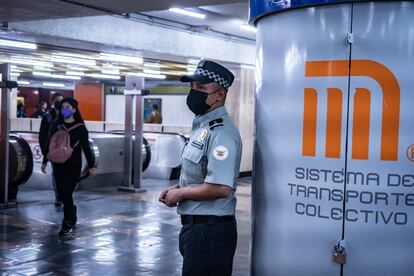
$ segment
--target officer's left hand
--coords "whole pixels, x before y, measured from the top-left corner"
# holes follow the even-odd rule
[[[177,205],[181,200],[182,202],[182,189],[171,189],[173,190],[169,190],[165,198],[165,204],[169,207],[173,207]]]

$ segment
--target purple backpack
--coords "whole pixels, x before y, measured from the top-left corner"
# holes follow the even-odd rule
[[[71,145],[70,136],[70,131],[84,124],[80,123],[75,125],[68,129],[62,124],[62,128],[52,135],[49,144],[49,149],[47,157],[51,162],[56,163],[63,163],[67,161],[71,157],[73,150],[79,143],[78,140],[72,149]]]

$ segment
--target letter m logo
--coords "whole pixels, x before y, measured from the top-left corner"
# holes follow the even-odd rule
[[[369,60],[353,60],[351,64],[351,68],[348,60],[334,60],[330,61],[310,61],[306,63],[305,74],[306,77],[346,77],[350,76],[361,77],[369,77],[373,79],[380,85],[383,94],[382,113],[381,148],[381,160],[389,160],[393,161],[398,160],[398,151],[400,104],[400,88],[397,79],[389,69],[383,65],[377,62]],[[356,88],[353,100],[354,101],[352,139],[352,159],[367,160],[369,151],[371,98],[371,92],[365,88]],[[338,88],[327,88],[326,141],[325,156],[328,158],[340,158],[341,142],[342,112],[343,92]],[[313,88],[304,88],[304,109],[302,154],[305,156],[315,156],[316,152],[317,104],[318,92]]]

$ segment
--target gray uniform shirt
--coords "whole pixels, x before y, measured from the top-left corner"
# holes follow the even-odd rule
[[[201,116],[197,116],[194,120],[191,134],[188,142],[183,151],[181,159],[182,169],[181,167],[180,187],[195,186],[205,183],[225,185],[232,188],[232,192],[225,198],[220,198],[215,200],[205,201],[185,200],[180,203],[177,210],[180,215],[214,215],[218,216],[231,215],[235,215],[236,199],[234,195],[236,188],[236,184],[240,166],[242,147],[241,137],[238,130],[224,107],[221,107]]]

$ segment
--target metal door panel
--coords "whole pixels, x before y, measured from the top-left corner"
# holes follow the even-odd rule
[[[356,276],[361,275],[412,275],[414,271],[414,264],[412,255],[414,226],[414,164],[411,160],[414,152],[410,147],[414,142],[413,120],[414,116],[413,70],[414,66],[414,2],[394,2],[364,3],[354,4],[353,21],[353,30],[355,41],[352,46],[352,63],[350,99],[349,149],[347,166],[348,171],[360,173],[356,182],[353,178],[347,186],[349,197],[346,203],[346,209],[350,216],[345,222],[345,236],[347,240],[348,261],[344,268],[344,275]],[[357,128],[364,124],[365,119],[365,131]],[[366,181],[370,173],[371,181]]]
[[[350,27],[351,4],[294,10],[265,17],[258,22],[256,116],[253,198],[253,210],[252,275],[340,275],[340,266],[332,262],[332,249],[336,240],[341,237],[342,227],[341,215],[343,206],[340,196],[344,186],[339,179],[345,165],[346,111],[350,47],[346,40]],[[326,170],[327,176],[326,181],[323,172],[318,171],[319,180],[312,181],[303,178],[302,169]],[[316,199],[313,192],[308,199],[301,191],[297,196],[298,186],[302,189],[324,192],[323,199]],[[307,147],[303,146],[304,131],[308,138],[315,140],[315,154],[311,157],[312,145],[306,138]],[[305,112],[316,116],[316,136],[304,130],[304,126],[314,130],[315,116],[309,119]],[[338,60],[342,71],[333,76],[330,68],[337,65]],[[333,137],[327,144],[325,137],[327,133],[327,124]],[[336,190],[336,201],[328,198],[332,190]],[[330,108],[327,103],[328,88],[331,89]],[[330,115],[331,121],[327,120],[327,111]],[[334,177],[327,170],[336,172]],[[308,94],[304,93],[306,88],[310,89]],[[335,129],[335,122],[341,121]],[[305,157],[302,150],[307,151]]]

